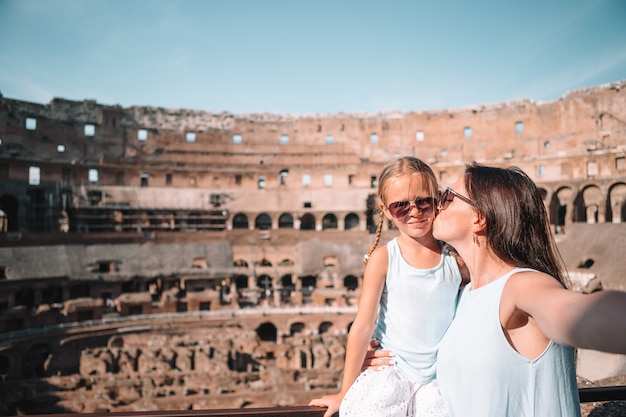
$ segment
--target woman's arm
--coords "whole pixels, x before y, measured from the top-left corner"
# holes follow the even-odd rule
[[[395,366],[395,356],[393,352],[389,350],[377,349],[380,345],[379,341],[373,338],[370,342],[362,367],[362,371],[367,369],[371,370],[378,371],[382,370],[389,366]]]
[[[535,320],[545,337],[560,344],[608,352],[626,354],[626,292],[604,290],[589,295],[565,289],[554,279],[546,274],[531,272],[524,272],[513,275],[505,287],[502,306],[506,306],[507,300],[513,303],[509,305],[526,313]]]

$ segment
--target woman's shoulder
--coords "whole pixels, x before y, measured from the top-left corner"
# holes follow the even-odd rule
[[[523,268],[515,268],[505,284],[503,291],[503,297],[511,299],[517,304],[523,300],[535,300],[540,298],[539,296],[545,294],[553,294],[552,290],[562,290],[564,288],[556,278],[546,273],[535,270]]]

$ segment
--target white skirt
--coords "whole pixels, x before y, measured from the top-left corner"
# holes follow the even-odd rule
[[[347,392],[340,405],[339,417],[363,417],[367,416],[388,417],[449,417],[439,391],[437,381],[432,381],[422,385],[413,383],[405,377],[397,367],[392,366],[380,371],[367,370],[360,374]]]

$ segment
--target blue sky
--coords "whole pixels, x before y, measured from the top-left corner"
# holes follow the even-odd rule
[[[314,0],[0,0],[0,91],[5,97],[47,104],[54,96],[73,100],[94,99],[101,104],[148,105],[241,114],[266,112],[301,115],[319,113],[435,110],[526,99],[537,101],[557,99],[568,91],[626,79],[626,0],[450,0],[446,1]]]

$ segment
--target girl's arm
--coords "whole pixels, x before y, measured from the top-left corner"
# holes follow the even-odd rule
[[[346,393],[361,372],[364,360],[373,332],[378,313],[379,305],[386,277],[388,261],[387,246],[381,246],[371,254],[364,272],[364,279],[357,312],[355,319],[351,327],[348,337],[341,389],[339,393],[312,400],[309,405],[329,407],[323,417],[329,417],[339,410],[339,406]]]
[[[507,298],[513,301],[513,306],[532,317],[546,337],[560,344],[608,352],[626,354],[626,292],[605,290],[590,294],[585,294],[565,289],[554,279],[546,274],[531,272],[524,272],[513,275],[506,286],[503,301]]]

